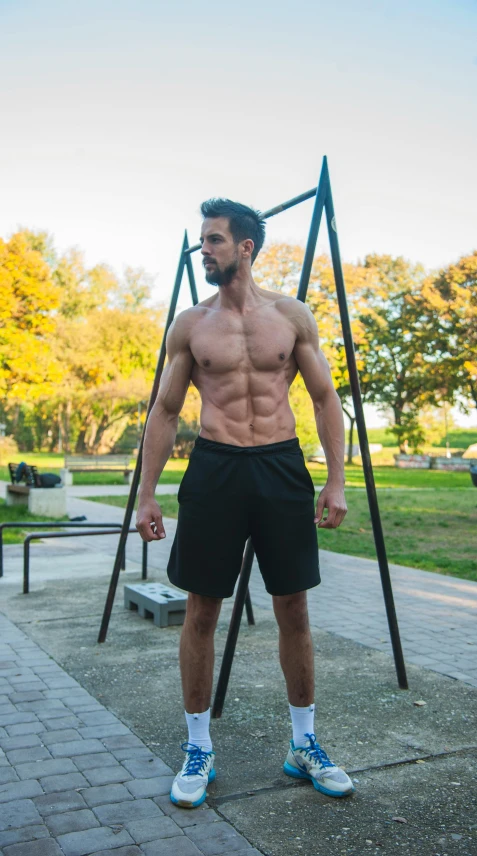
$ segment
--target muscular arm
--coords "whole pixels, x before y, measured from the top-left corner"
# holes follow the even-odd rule
[[[325,453],[328,469],[328,478],[326,486],[321,493],[317,506],[317,518],[321,519],[320,525],[329,528],[334,528],[340,524],[346,513],[346,504],[344,498],[344,448],[345,444],[343,414],[341,404],[333,385],[329,366],[319,346],[316,322],[310,310],[300,303],[296,308],[294,320],[297,332],[297,336],[294,353],[297,364],[313,403],[318,434]],[[323,509],[328,508],[328,518],[322,519]]]
[[[171,327],[167,339],[167,350],[168,362],[163,372],[157,397],[148,418],[145,435],[141,481],[136,525],[144,540],[154,540],[165,536],[160,509],[154,497],[157,482],[172,451],[177,430],[179,413],[182,408],[190,380],[193,362],[193,358],[189,348],[190,310],[180,314]]]

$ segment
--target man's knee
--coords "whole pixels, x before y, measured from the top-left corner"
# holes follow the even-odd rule
[[[275,614],[279,627],[282,632],[306,632],[309,628],[309,624],[306,591],[289,595],[277,596],[273,596],[273,606]]]
[[[214,631],[216,626],[220,611],[222,600],[218,598],[205,597],[205,596],[189,593],[187,601],[186,614],[186,621],[189,626],[193,628],[195,632],[202,635],[206,635]]]

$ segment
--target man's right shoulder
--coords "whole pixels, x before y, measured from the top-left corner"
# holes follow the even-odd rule
[[[169,330],[168,337],[169,341],[173,340],[175,344],[180,345],[188,343],[192,331],[196,324],[200,322],[208,311],[205,301],[203,304],[198,304],[179,313],[175,318]]]

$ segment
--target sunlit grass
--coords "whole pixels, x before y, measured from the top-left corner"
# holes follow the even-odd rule
[[[477,561],[475,539],[477,524],[477,492],[467,491],[455,491],[448,495],[444,490],[438,493],[416,489],[412,491],[380,491],[378,497],[380,512],[389,562],[477,581]],[[352,491],[347,495],[348,513],[342,525],[336,530],[318,530],[320,547],[334,552],[375,559],[376,555],[366,492]],[[162,495],[157,498],[165,516],[176,518],[178,513],[177,495]],[[126,507],[127,497],[123,496],[107,497],[89,497],[94,500],[121,507]]]

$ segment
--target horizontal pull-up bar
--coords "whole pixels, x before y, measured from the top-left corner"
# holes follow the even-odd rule
[[[299,195],[291,199],[264,212],[261,216],[262,219],[267,219],[280,213],[315,196],[317,191],[316,187]],[[201,247],[200,243],[197,244],[184,251],[184,255],[189,255],[194,252],[198,251]]]

